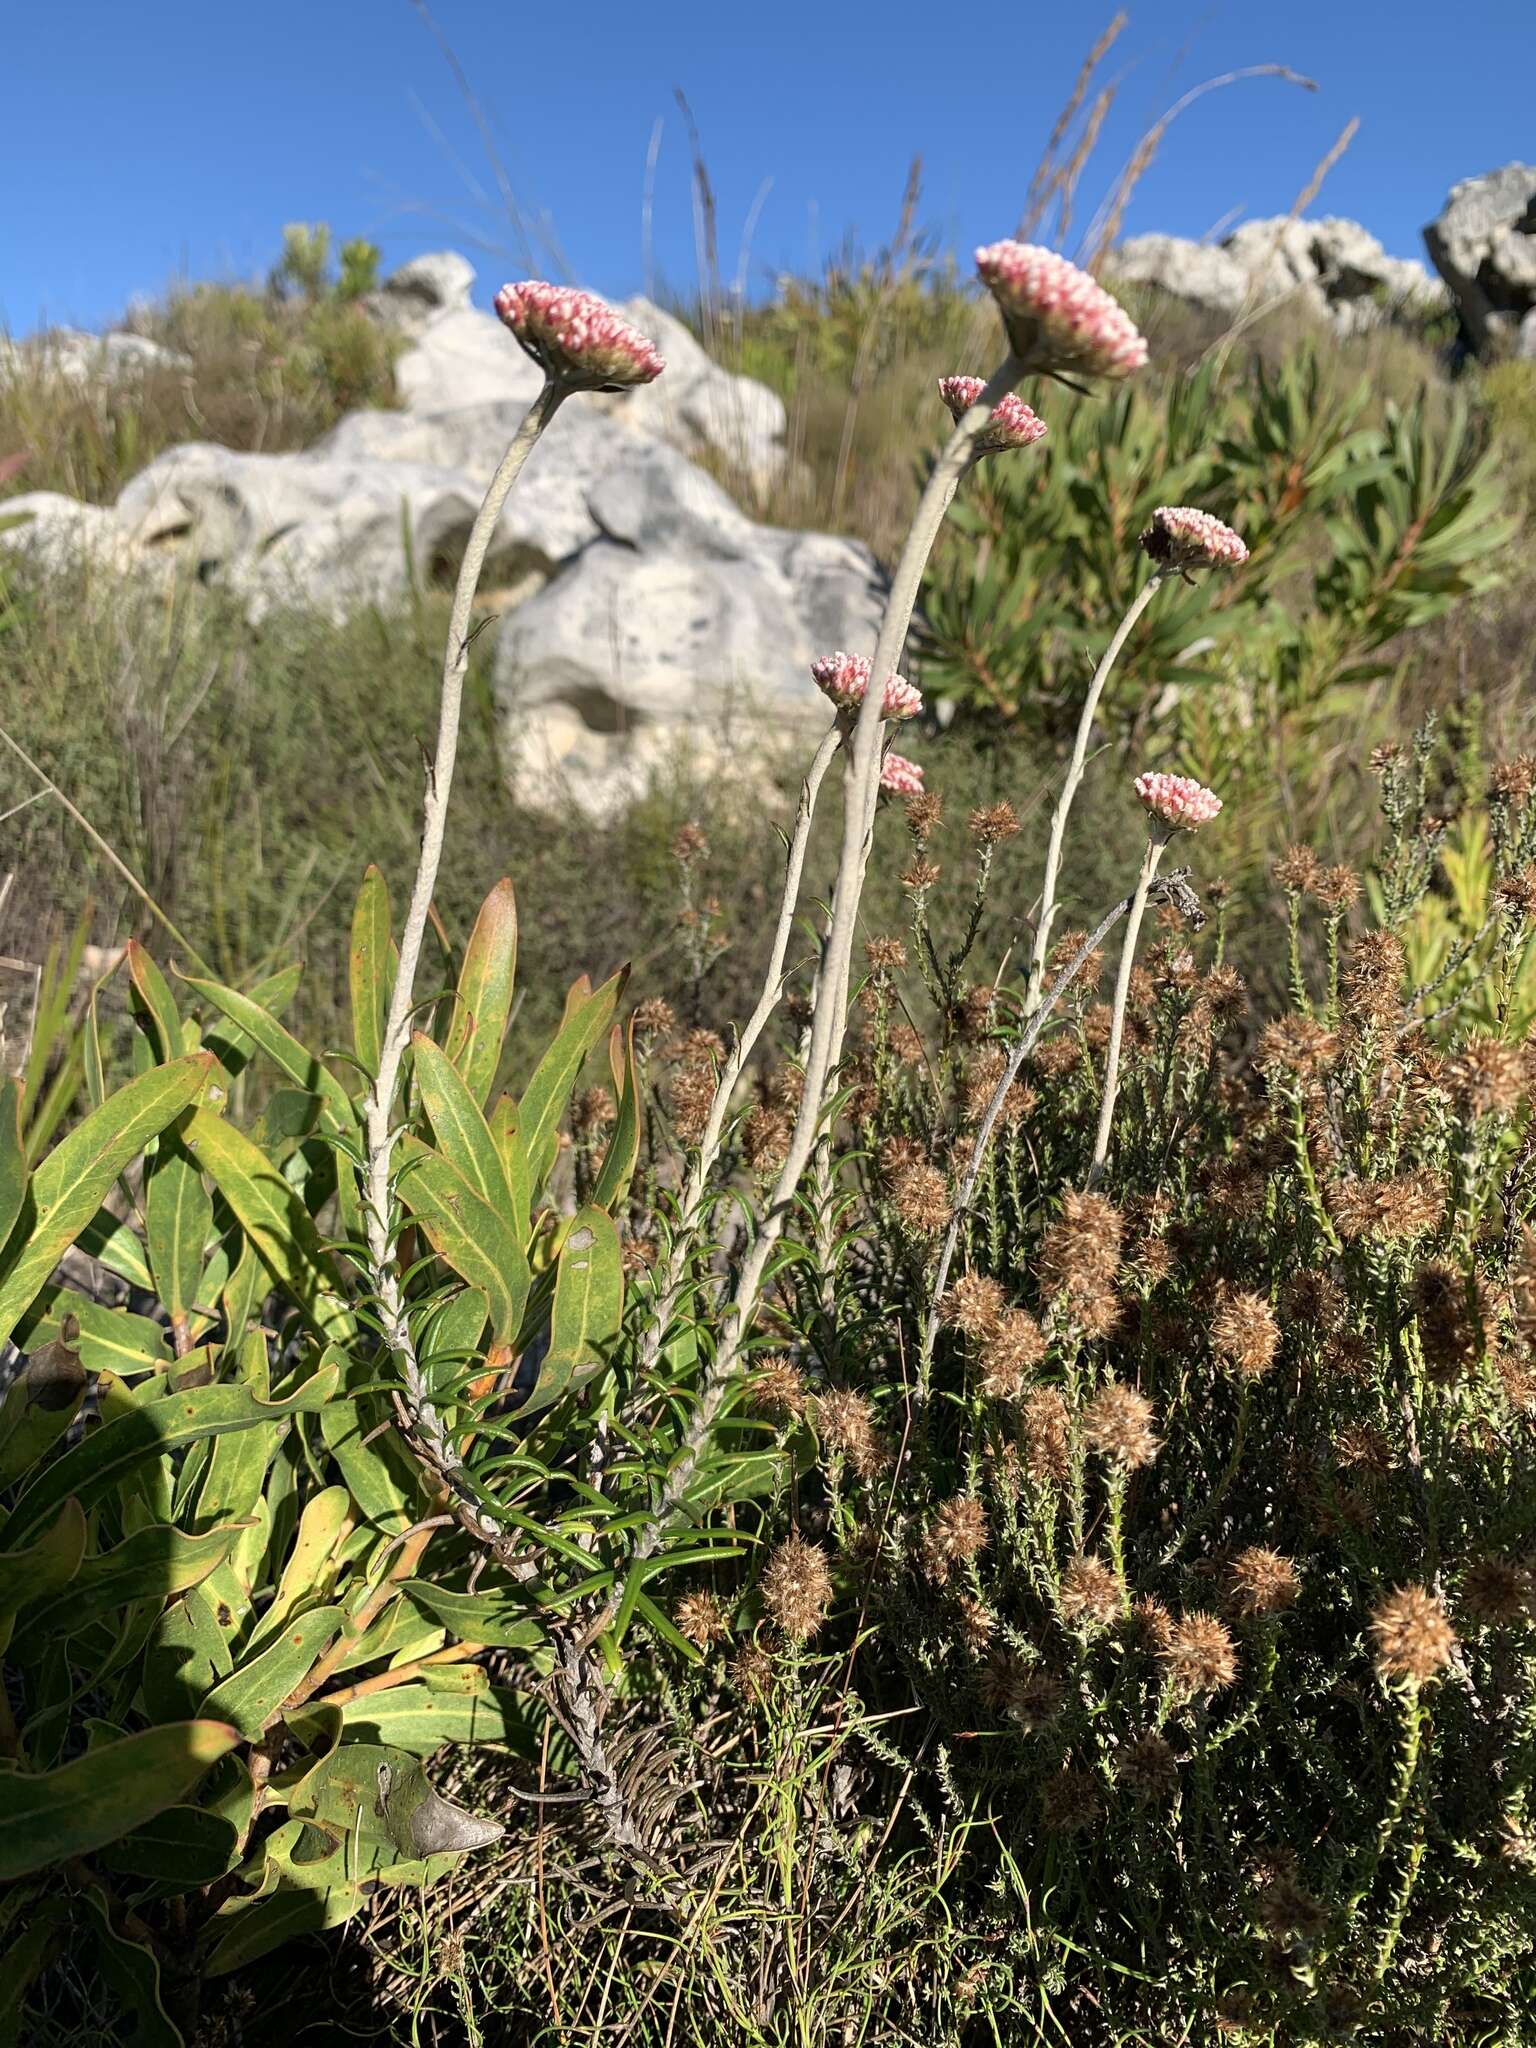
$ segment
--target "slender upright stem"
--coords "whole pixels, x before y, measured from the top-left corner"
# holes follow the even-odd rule
[[[479,579],[505,501],[531,451],[568,392],[567,385],[550,378],[530,408],[495,473],[471,529],[457,579],[445,649],[435,754],[427,774],[420,855],[400,943],[399,963],[382,1039],[378,1071],[365,1103],[366,1177],[365,1223],[371,1279],[382,1309],[385,1340],[402,1363],[411,1412],[428,1448],[452,1466],[451,1448],[426,1392],[405,1321],[404,1301],[390,1258],[389,1180],[394,1141],[392,1108],[403,1055],[408,1044],[416,975],[440,866],[455,765],[470,640],[470,615]]]
[[[1032,961],[1025,1000],[1025,1015],[1031,1014],[1040,1000],[1051,932],[1058,907],[1056,898],[1065,836],[1070,813],[1085,770],[1087,751],[1099,702],[1111,672],[1129,636],[1165,578],[1162,571],[1155,571],[1129,606],[1099,661],[1082,707],[1071,758],[1052,817]]]
[[[784,883],[775,935],[758,1002],[721,1069],[717,1087],[680,1208],[679,1220],[649,1318],[639,1340],[639,1361],[642,1372],[656,1362],[696,1238],[709,1177],[718,1155],[732,1094],[751,1053],[781,999],[785,959],[791,935],[816,803],[822,782],[841,741],[841,728],[835,724],[821,741],[803,782],[787,854]]]
[[[1149,892],[1170,833],[1167,827],[1154,822],[1126,925],[1114,999],[1099,1120],[1091,1171],[1092,1179],[1099,1177],[1106,1161],[1119,1083],[1119,1070],[1125,1017],[1137,943]]]

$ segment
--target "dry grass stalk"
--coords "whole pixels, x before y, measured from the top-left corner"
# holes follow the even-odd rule
[[[1060,189],[1063,178],[1071,169],[1056,166],[1056,155],[1085,100],[1097,68],[1128,24],[1129,16],[1122,10],[1113,17],[1083,61],[1072,91],[1061,109],[1030,184],[1024,209],[1015,232],[1017,240],[1031,240],[1045,216],[1054,192]],[[1100,96],[1105,108],[1113,96],[1113,86]],[[1087,126],[1097,128],[1091,113]],[[1082,153],[1080,143],[1073,160]]]

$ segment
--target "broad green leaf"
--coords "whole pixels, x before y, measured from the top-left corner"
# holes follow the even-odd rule
[[[194,1587],[157,1616],[143,1655],[142,1686],[145,1708],[156,1721],[189,1718],[212,1686],[233,1669],[226,1637],[218,1625],[206,1589]]]
[[[391,914],[387,884],[377,866],[368,867],[354,908],[349,953],[349,970],[354,1050],[360,1066],[370,1078],[377,1076],[391,992],[398,967],[398,951],[392,939]]]
[[[78,1501],[66,1498],[52,1524],[29,1546],[0,1553],[0,1620],[30,1602],[51,1598],[69,1585],[79,1569],[85,1553],[87,1537],[86,1519]]]
[[[416,1080],[438,1149],[483,1200],[501,1216],[516,1236],[517,1230],[510,1187],[494,1137],[476,1099],[446,1054],[422,1033],[412,1038]]]
[[[76,1344],[83,1367],[92,1377],[106,1371],[128,1380],[165,1367],[170,1360],[163,1327],[151,1319],[103,1305],[67,1289],[50,1285],[43,1288],[16,1328],[12,1338],[20,1350],[30,1351],[59,1337],[64,1316],[73,1316],[80,1330]]]
[[[422,1496],[419,1474],[392,1430],[365,1442],[384,1414],[370,1398],[336,1399],[320,1412],[320,1432],[361,1515],[374,1527],[395,1535],[424,1511],[411,1505]],[[376,1366],[365,1357],[353,1358],[334,1346],[325,1353],[321,1363],[341,1375],[342,1388],[360,1387],[376,1377]]]
[[[482,1343],[488,1315],[488,1302],[483,1290],[465,1287],[434,1309],[424,1323],[418,1341],[418,1356],[424,1376],[435,1397],[446,1400],[456,1398],[483,1358]]]
[[[532,1173],[519,1129],[517,1105],[509,1095],[503,1094],[497,1098],[489,1120],[490,1126],[511,1195],[513,1228],[520,1242],[526,1244],[530,1234],[533,1193]]]
[[[197,1719],[157,1727],[89,1751],[75,1761],[44,1773],[15,1769],[0,1771],[0,1880],[11,1880],[98,1849],[141,1826],[185,1796],[214,1762],[241,1740],[238,1729],[220,1720]]]
[[[0,1081],[0,1246],[5,1245],[22,1206],[27,1184],[27,1163],[22,1143],[20,1082],[9,1076]]]
[[[121,1171],[204,1090],[216,1069],[212,1056],[204,1052],[177,1059],[126,1085],[85,1118],[36,1168],[0,1281],[0,1337],[8,1336],[79,1232],[93,1218]]]
[[[120,1277],[149,1294],[155,1293],[154,1281],[134,1227],[103,1207],[75,1235],[76,1246]]]
[[[263,1646],[303,1608],[304,1604],[329,1595],[334,1574],[334,1559],[343,1536],[352,1521],[352,1501],[346,1486],[330,1486],[311,1496],[305,1503],[274,1600],[262,1619],[256,1641]]]
[[[199,1169],[190,1158],[174,1128],[163,1135],[147,1173],[144,1206],[147,1254],[157,1294],[172,1318],[173,1327],[185,1329],[189,1312],[198,1301],[206,1248],[213,1229],[213,1208]]]
[[[514,1692],[497,1688],[467,1698],[436,1692],[424,1685],[411,1683],[345,1702],[340,1709],[345,1738],[393,1745],[424,1758],[443,1743],[508,1743],[525,1756],[535,1753],[535,1741],[526,1700]],[[300,1735],[313,1726],[312,1716],[302,1709],[288,1719]]]
[[[242,1377],[251,1378],[244,1364],[244,1347],[247,1341],[247,1328],[265,1286],[266,1271],[254,1248],[242,1236],[240,1252],[229,1279],[221,1292],[226,1328],[226,1348],[235,1351],[242,1359]],[[266,1355],[264,1339],[262,1345],[262,1385],[254,1389],[264,1398],[266,1391]]]
[[[339,1607],[315,1608],[291,1621],[273,1642],[212,1689],[202,1703],[199,1715],[232,1723],[248,1740],[258,1739],[268,1719],[303,1680],[344,1623],[345,1615]]]
[[[466,946],[446,1039],[446,1056],[459,1071],[476,1106],[484,1105],[493,1083],[511,1013],[516,968],[518,925],[512,880],[503,878],[490,892],[480,910]]]
[[[627,966],[592,993],[585,977],[580,978],[568,995],[565,1017],[557,1036],[539,1063],[522,1096],[518,1112],[520,1135],[531,1169],[535,1191],[541,1186],[554,1159],[559,1122],[588,1053],[610,1026],[628,977]]]
[[[228,1432],[211,1440],[211,1454],[196,1497],[196,1526],[201,1530],[249,1516],[262,1493],[269,1465],[282,1435],[280,1425],[273,1423],[253,1429]],[[249,1387],[257,1399],[265,1398],[266,1384],[264,1375],[260,1385]],[[265,1341],[259,1339],[265,1363]]]
[[[477,1642],[491,1648],[532,1649],[546,1641],[546,1630],[538,1618],[530,1615],[526,1606],[498,1593],[470,1594],[439,1587],[427,1580],[406,1580],[402,1590],[416,1607],[443,1624],[460,1642]]]
[[[81,1895],[86,1909],[85,1923],[95,1936],[96,1960],[103,1978],[112,1988],[123,2012],[133,2018],[133,2031],[126,2039],[130,2048],[185,2048],[185,2037],[167,2015],[161,1996],[160,1963],[147,1940],[141,1941],[131,1936],[120,1908],[115,1916],[100,1885],[87,1885]]]
[[[91,1382],[83,1367],[77,1346],[78,1326],[73,1318],[65,1317],[58,1338],[35,1350],[27,1359],[6,1392],[0,1411],[0,1486],[8,1486],[32,1469],[72,1425]]]
[[[136,939],[130,939],[126,951],[126,962],[139,1008],[150,1024],[160,1062],[165,1063],[178,1057],[182,1050],[181,1024],[171,992],[159,967]]]
[[[70,1633],[101,1615],[132,1602],[146,1599],[160,1601],[199,1585],[217,1567],[232,1546],[237,1532],[227,1526],[192,1536],[171,1525],[153,1525],[134,1532],[113,1548],[85,1559],[70,1583],[66,1611],[60,1618],[61,1625]]]
[[[356,1111],[341,1082],[254,998],[214,981],[182,975],[184,983],[218,1008],[245,1036],[304,1092],[320,1097],[323,1123],[332,1136],[349,1137],[356,1131]]]
[[[517,1411],[524,1417],[545,1408],[608,1364],[622,1319],[623,1283],[621,1255],[617,1227],[605,1210],[590,1204],[578,1211],[566,1232],[556,1266],[549,1347],[530,1394]]]
[[[229,1870],[237,1842],[237,1829],[228,1819],[195,1806],[181,1804],[168,1807],[154,1819],[101,1851],[98,1859],[108,1868],[140,1877],[172,1882],[178,1891],[196,1888],[215,1881]]]
[[[324,1335],[344,1342],[355,1336],[355,1324],[320,1244],[315,1225],[291,1185],[251,1142],[222,1119],[198,1111],[188,1122],[185,1141],[193,1158],[211,1175],[273,1279],[291,1295]]]
[[[323,1366],[288,1397],[269,1403],[256,1400],[245,1386],[233,1383],[212,1384],[158,1396],[81,1438],[34,1479],[0,1527],[0,1541],[13,1548],[45,1523],[64,1499],[74,1494],[88,1512],[145,1459],[164,1458],[186,1445],[228,1430],[246,1429],[298,1413],[320,1411],[336,1393],[338,1378],[335,1366]]]
[[[306,1820],[288,1820],[261,1844],[262,1877],[255,1895],[228,1900],[209,1925],[207,1936],[216,1938],[200,1969],[202,1977],[214,1977],[242,1967],[308,1933],[330,1929],[347,1921],[364,1903],[364,1892],[350,1875],[347,1842],[333,1844]],[[318,1855],[313,1844],[323,1844]]]
[[[616,1120],[593,1190],[592,1202],[612,1215],[627,1197],[639,1157],[641,1137],[641,1106],[633,1043],[633,1019],[626,1033],[616,1028],[610,1036],[610,1064],[618,1093]]]
[[[435,1251],[466,1283],[483,1291],[489,1300],[494,1341],[508,1345],[517,1335],[531,1280],[527,1256],[505,1218],[483,1200],[445,1157],[407,1133],[398,1147],[402,1164],[398,1181],[401,1198],[423,1227]]]
[[[208,1030],[204,1041],[230,1076],[237,1075],[247,1065],[254,1046],[249,1037],[227,1018],[223,1023]],[[279,1017],[292,1001],[302,978],[302,965],[294,964],[257,983],[248,993],[249,999],[273,1017]]]

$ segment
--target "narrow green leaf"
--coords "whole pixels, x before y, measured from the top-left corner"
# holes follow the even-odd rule
[[[83,1367],[91,1377],[109,1371],[126,1380],[162,1369],[171,1359],[162,1326],[151,1319],[98,1303],[67,1289],[50,1285],[43,1288],[14,1331],[13,1340],[21,1351],[30,1351],[59,1337],[64,1316],[73,1316],[79,1331],[76,1346]]]
[[[213,1207],[201,1174],[173,1128],[163,1135],[147,1173],[144,1209],[147,1255],[159,1298],[172,1317],[173,1326],[184,1329],[189,1311],[197,1301],[207,1244],[213,1229]]]
[[[355,1334],[355,1324],[320,1244],[317,1230],[294,1189],[251,1142],[223,1120],[198,1111],[186,1126],[186,1142],[189,1152],[215,1182],[270,1274],[306,1313],[324,1336],[346,1341]]]
[[[232,1546],[238,1531],[226,1526],[192,1536],[173,1526],[156,1524],[137,1530],[115,1547],[85,1560],[71,1580],[66,1614],[60,1616],[61,1625],[70,1633],[119,1607],[144,1599],[160,1601],[199,1585],[217,1567]]]
[[[641,1138],[641,1106],[633,1043],[633,1019],[626,1033],[616,1027],[610,1037],[610,1064],[618,1093],[618,1106],[613,1131],[591,1195],[595,1205],[613,1214],[626,1199],[638,1163]]]
[[[193,1889],[217,1880],[229,1870],[237,1842],[236,1827],[227,1819],[192,1805],[171,1805],[151,1821],[101,1851],[99,1859],[107,1868],[132,1875],[171,1882],[178,1891]]]
[[[508,1094],[497,1097],[489,1120],[490,1126],[511,1195],[513,1229],[520,1242],[527,1244],[530,1235],[533,1189],[531,1170],[519,1129],[517,1105]]]
[[[163,1458],[186,1445],[227,1430],[245,1429],[298,1413],[320,1411],[336,1392],[338,1377],[335,1366],[323,1366],[287,1398],[269,1404],[255,1399],[246,1387],[232,1383],[212,1384],[157,1396],[85,1436],[44,1469],[21,1496],[0,1528],[0,1539],[13,1548],[45,1523],[64,1499],[74,1494],[88,1512],[143,1460]]]
[[[90,1383],[77,1350],[78,1323],[67,1318],[57,1339],[32,1352],[7,1390],[0,1412],[0,1486],[9,1486],[33,1468],[70,1427],[82,1404]]]
[[[48,1772],[0,1771],[0,1880],[11,1880],[98,1849],[141,1826],[183,1798],[207,1769],[241,1739],[236,1727],[213,1719],[197,1719],[154,1728],[89,1751],[77,1760]]]
[[[402,1588],[408,1598],[417,1608],[436,1619],[460,1642],[477,1642],[489,1647],[533,1649],[546,1640],[546,1631],[540,1620],[518,1603],[497,1592],[472,1595],[443,1588],[425,1580],[409,1580]]]
[[[504,877],[490,892],[480,910],[466,946],[446,1040],[446,1056],[458,1070],[477,1107],[485,1103],[493,1083],[511,1013],[517,956],[518,924],[513,883]]]
[[[439,1150],[487,1204],[505,1219],[509,1228],[516,1232],[511,1192],[496,1141],[474,1095],[446,1054],[422,1033],[412,1037],[417,1085]]]
[[[402,1200],[421,1224],[437,1254],[471,1286],[481,1289],[488,1297],[494,1340],[500,1344],[510,1343],[517,1334],[531,1281],[527,1255],[504,1216],[487,1204],[446,1158],[409,1134],[400,1142],[401,1169],[398,1184]]]
[[[566,1232],[556,1266],[549,1349],[528,1398],[519,1406],[518,1415],[525,1416],[543,1409],[601,1369],[609,1361],[622,1319],[623,1281],[618,1229],[605,1210],[590,1204],[578,1211]]]
[[[126,962],[139,1009],[145,1016],[151,1028],[160,1062],[164,1064],[180,1056],[182,1051],[180,1018],[168,985],[159,967],[136,939],[130,938],[126,951]]]
[[[199,1096],[216,1069],[211,1055],[205,1052],[179,1058],[129,1083],[87,1116],[36,1168],[17,1230],[21,1238],[11,1249],[0,1285],[0,1338],[8,1335],[49,1277],[59,1258],[94,1216],[123,1168],[156,1136]]]
[[[609,1027],[630,973],[626,966],[592,994],[583,976],[568,994],[565,1018],[557,1035],[539,1063],[522,1096],[518,1116],[522,1142],[531,1167],[535,1191],[541,1186],[554,1159],[559,1122],[587,1055]]]
[[[348,1137],[356,1131],[356,1111],[341,1082],[254,998],[217,982],[183,975],[184,983],[214,1005],[266,1056],[302,1090],[319,1098],[323,1122],[330,1135]]]
[[[524,1756],[535,1754],[535,1740],[525,1698],[501,1687],[468,1697],[436,1692],[426,1686],[412,1683],[346,1702],[340,1709],[346,1738],[390,1744],[424,1758],[444,1743],[508,1743]],[[289,1717],[289,1723],[300,1735],[313,1724],[309,1709]]]
[[[200,1705],[200,1716],[229,1722],[248,1739],[257,1740],[267,1720],[302,1681],[346,1621],[342,1608],[332,1606],[313,1609],[288,1623],[273,1642],[213,1688]]]
[[[359,1064],[371,1078],[377,1074],[392,987],[398,967],[398,951],[392,939],[391,912],[387,885],[377,866],[368,867],[354,908],[349,953],[349,974],[354,1048]]]
[[[70,1497],[63,1502],[54,1521],[34,1542],[23,1548],[0,1552],[0,1618],[15,1612],[24,1602],[48,1599],[66,1587],[78,1572],[85,1553],[87,1537],[86,1519],[78,1501]]]

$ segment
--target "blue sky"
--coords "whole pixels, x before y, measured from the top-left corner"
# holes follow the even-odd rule
[[[684,289],[696,275],[687,140],[673,88],[690,98],[718,196],[722,271],[736,274],[745,223],[758,205],[747,273],[756,292],[771,271],[819,260],[852,228],[873,246],[890,234],[911,154],[924,156],[924,219],[960,250],[1013,229],[1038,152],[1084,52],[1113,11],[1110,0],[977,0],[965,7],[835,0],[656,0],[624,7],[603,0],[435,0],[434,16],[473,81],[507,178],[527,216],[552,220],[570,277],[619,298],[643,287],[642,192],[654,124],[662,119],[651,240],[653,271]],[[0,7],[4,84],[0,140],[0,320],[19,333],[47,320],[93,326],[174,276],[250,277],[271,263],[286,220],[317,218],[380,243],[390,264],[445,243],[463,247],[480,268],[479,298],[526,270],[471,114],[413,0],[7,0]],[[1206,97],[1176,123],[1134,199],[1125,228],[1202,235],[1224,219],[1285,212],[1351,115],[1362,127],[1313,209],[1358,217],[1397,254],[1422,254],[1419,233],[1455,180],[1535,152],[1536,5],[1530,0],[1297,0],[1282,10],[1243,0],[1127,0],[1131,20],[1107,64],[1119,95],[1082,191],[1091,209],[1148,123],[1191,85],[1233,67],[1279,61],[1317,79],[1316,94],[1264,77]],[[562,274],[545,251],[535,251],[535,274]]]

